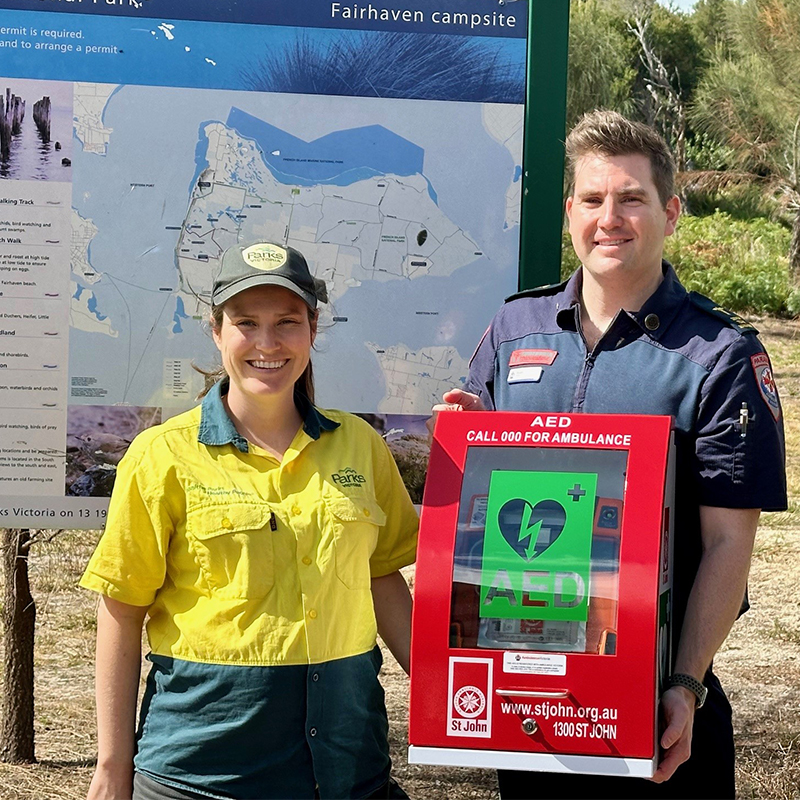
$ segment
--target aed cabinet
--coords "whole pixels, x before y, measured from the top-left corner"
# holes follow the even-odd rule
[[[651,777],[658,763],[658,702],[670,663],[670,606],[674,470],[672,418],[635,415],[543,414],[517,412],[440,412],[435,428],[422,510],[415,582],[412,648],[409,763]]]

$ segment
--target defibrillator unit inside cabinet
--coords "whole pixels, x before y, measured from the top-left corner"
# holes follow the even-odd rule
[[[670,609],[674,471],[671,418],[633,415],[545,415],[516,412],[441,413],[436,424],[423,505],[416,573],[412,649],[409,763],[652,777],[658,762],[658,700],[670,661]]]

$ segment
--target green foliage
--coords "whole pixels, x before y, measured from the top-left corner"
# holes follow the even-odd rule
[[[632,90],[637,71],[636,44],[625,29],[624,18],[615,4],[596,0],[573,0],[570,10],[569,63],[567,98],[567,125],[570,129],[584,113],[597,108],[611,109],[630,116],[635,110],[632,98]]]
[[[705,217],[682,217],[675,234],[666,240],[665,258],[673,263],[680,278],[688,290],[697,291],[712,298],[722,306],[732,311],[790,317],[800,315],[800,290],[791,284],[786,255],[791,234],[783,225],[761,218],[746,221],[737,219],[721,210]],[[569,234],[564,231],[561,268],[564,280],[580,265],[571,244]]]
[[[800,0],[745,0],[731,7],[728,16],[730,23],[730,52],[720,46],[715,50],[710,65],[697,91],[691,113],[693,124],[730,148],[734,165],[763,176],[772,176],[795,194],[800,190],[798,134],[800,87]]]
[[[728,21],[729,10],[733,4],[732,0],[697,0],[690,18],[695,31],[695,36],[705,51],[710,53],[721,47],[725,52],[729,47],[731,40]]]
[[[800,295],[791,283],[786,255],[791,234],[780,224],[760,218],[747,221],[735,219],[729,214],[718,211],[707,217],[685,217],[680,220],[676,233],[666,241],[665,257],[674,264],[681,280],[687,288],[711,297],[723,307],[739,312],[791,316],[797,313]]]
[[[697,29],[693,24],[690,17],[682,13],[671,10],[660,5],[653,5],[650,28],[650,34],[653,47],[661,59],[669,75],[679,74],[680,87],[673,81],[674,88],[679,89],[684,102],[689,102],[708,62],[708,53],[702,46]]]
[[[703,132],[697,132],[687,138],[686,153],[688,169],[704,171],[719,171],[728,169],[734,162],[734,151],[729,145],[722,143],[707,133]]]
[[[760,217],[779,222],[780,210],[778,202],[759,184],[750,183],[728,186],[723,189],[711,190],[695,187],[690,183],[685,186],[681,196],[685,203],[687,215],[700,216],[707,216],[719,211],[724,212],[738,220],[747,220]]]
[[[763,176],[782,173],[791,147],[789,139],[793,127],[792,112],[793,108],[779,90],[771,91],[772,71],[757,55],[750,53],[735,59],[718,59],[712,64],[696,94],[691,116],[696,127],[730,149],[732,161],[729,165]]]
[[[571,237],[566,229],[562,234],[561,273],[561,280],[565,280],[580,266],[580,262],[572,246]]]
[[[730,37],[729,48],[717,47],[708,70],[696,93],[690,116],[694,125],[731,149],[731,165],[769,179],[781,191],[784,208],[792,210],[794,235],[787,249],[792,273],[800,286],[800,87],[800,0],[742,0],[727,9]]]

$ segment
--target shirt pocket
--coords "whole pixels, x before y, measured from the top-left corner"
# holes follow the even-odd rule
[[[222,599],[261,599],[270,591],[274,582],[273,532],[270,525],[273,510],[265,504],[239,503],[227,503],[223,505],[198,507],[187,512],[187,539],[200,567],[201,572],[212,593]]]
[[[371,584],[370,566],[369,562],[377,544],[379,530],[386,522],[386,516],[373,497],[359,496],[352,498],[341,496],[325,496],[324,501],[333,533],[335,568],[338,579],[349,589],[369,589]]]

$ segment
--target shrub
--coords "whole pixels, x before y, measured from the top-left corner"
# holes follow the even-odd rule
[[[791,282],[787,256],[791,234],[784,226],[765,219],[739,220],[724,212],[718,211],[706,217],[685,217],[680,220],[676,233],[666,241],[665,257],[672,262],[686,288],[710,296],[720,305],[733,311],[791,317],[796,311],[798,298]]]
[[[748,220],[758,217],[762,217],[775,221],[780,217],[780,204],[763,186],[753,182],[713,189],[698,188],[690,182],[684,186],[682,196],[688,216],[708,216],[717,211],[725,212],[735,219]]]

